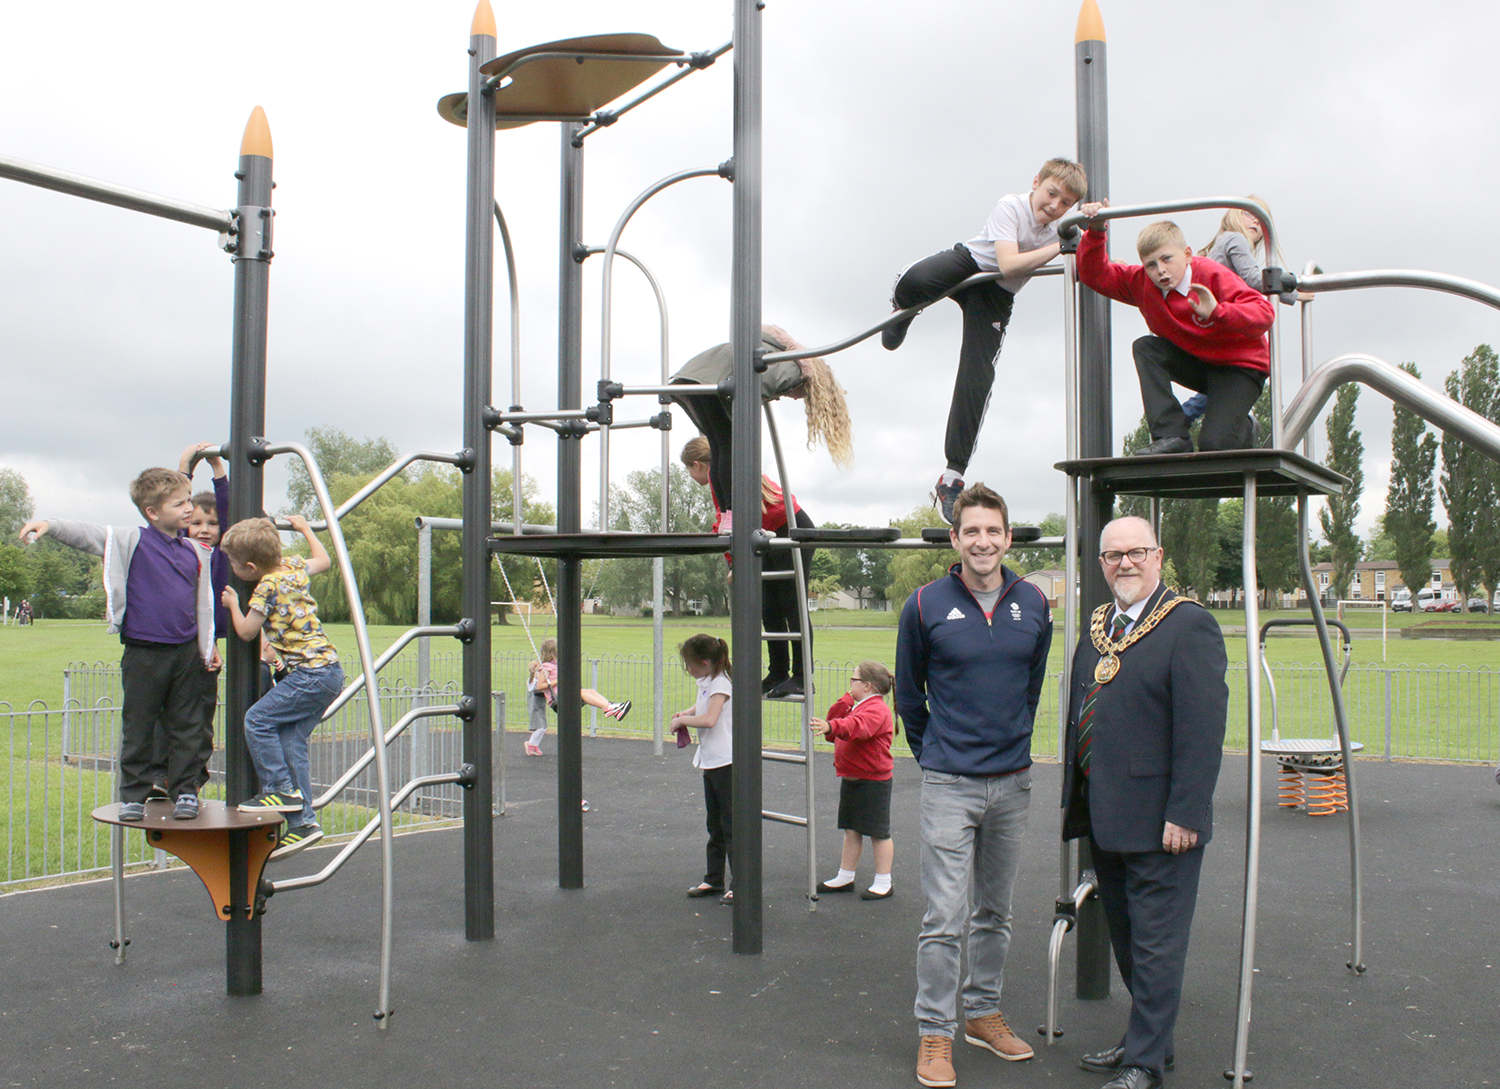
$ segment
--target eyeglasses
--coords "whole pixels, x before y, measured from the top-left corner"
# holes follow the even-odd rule
[[[1115,567],[1119,565],[1123,559],[1128,557],[1132,564],[1141,564],[1149,554],[1159,550],[1159,546],[1149,548],[1139,547],[1124,551],[1111,550],[1101,552],[1098,557],[1106,566]]]

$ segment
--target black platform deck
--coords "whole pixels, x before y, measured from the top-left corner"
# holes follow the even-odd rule
[[[1089,478],[1096,486],[1113,493],[1166,498],[1234,498],[1243,496],[1245,473],[1254,472],[1259,497],[1294,497],[1303,491],[1311,495],[1340,494],[1349,483],[1348,479],[1294,451],[1274,449],[1259,449],[1112,458],[1081,459],[1057,463],[1054,467],[1072,476]]]
[[[730,909],[682,895],[701,876],[704,834],[701,782],[684,751],[657,758],[642,741],[585,740],[586,889],[563,892],[556,885],[555,758],[521,759],[521,734],[507,738],[509,809],[496,825],[497,939],[476,944],[463,940],[460,831],[407,835],[396,840],[396,946],[392,990],[396,1016],[386,1033],[372,1024],[378,978],[379,854],[368,848],[325,887],[274,896],[264,923],[264,995],[238,999],[224,996],[223,929],[205,909],[198,881],[184,868],[127,881],[129,963],[113,965],[110,884],[99,882],[0,898],[0,1083],[7,1087],[303,1084],[328,1089],[439,1087],[864,1087],[909,1089],[914,1083],[914,946],[922,908],[916,869],[917,767],[898,759],[894,797],[895,897],[883,903],[825,897],[815,915],[805,910],[800,829],[766,825],[766,953],[748,958],[730,952]],[[1346,821],[1266,809],[1258,965],[1250,1059],[1257,1087],[1494,1086],[1500,979],[1493,920],[1500,887],[1494,849],[1500,799],[1492,768],[1360,762],[1367,882],[1365,977],[1347,973],[1348,885]],[[1208,851],[1170,1086],[1216,1087],[1232,1056],[1243,873],[1244,757],[1226,757],[1218,800],[1219,831]],[[1044,1016],[1046,946],[1057,883],[1058,767],[1038,764],[1003,1005],[1011,1021],[1031,1035]],[[962,1042],[955,1048],[959,1085],[1096,1089],[1106,1078],[1077,1069],[1077,1054],[1115,1041],[1128,1007],[1118,980],[1108,1001],[1072,1000],[1070,937],[1059,1020],[1068,1035],[1027,1063],[1007,1063]],[[825,759],[820,784],[821,876],[836,868],[835,779]],[[766,806],[798,810],[798,769],[766,765]],[[274,867],[287,875],[320,868],[329,853],[317,847]]]

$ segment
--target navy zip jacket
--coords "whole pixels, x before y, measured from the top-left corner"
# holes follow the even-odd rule
[[[1053,632],[1051,610],[1041,590],[1004,567],[1001,593],[989,619],[960,577],[960,564],[954,564],[946,577],[918,588],[903,605],[897,645],[896,703],[912,753],[924,770],[971,776],[1003,775],[1030,767],[1030,739]]]

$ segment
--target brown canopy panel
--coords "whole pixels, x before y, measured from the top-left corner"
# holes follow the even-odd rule
[[[516,128],[540,121],[589,120],[597,110],[637,87],[671,63],[670,58],[686,56],[683,51],[664,46],[652,34],[622,33],[573,38],[541,44],[498,57],[479,69],[487,76],[502,74],[508,79],[495,91],[496,129]],[[440,98],[437,111],[445,120],[465,128],[469,103],[466,91]]]

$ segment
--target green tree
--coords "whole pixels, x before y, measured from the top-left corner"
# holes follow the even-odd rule
[[[33,517],[34,507],[27,483],[21,474],[9,468],[0,467],[0,543],[18,545],[17,535],[21,526]]]
[[[1024,546],[1016,546],[1007,554],[1006,565],[1019,574],[1024,575],[1039,570],[1060,568],[1062,564],[1062,552],[1054,548],[1028,548]],[[1063,537],[1066,532],[1065,514],[1050,512],[1036,524],[1043,537]]]
[[[1445,432],[1441,444],[1443,465],[1440,484],[1441,496],[1448,515],[1449,558],[1459,600],[1464,603],[1474,588],[1488,577],[1486,572],[1500,566],[1493,558],[1494,549],[1500,548],[1493,509],[1496,501],[1496,475],[1494,465],[1487,457]],[[1445,380],[1445,389],[1450,397],[1488,419],[1495,419],[1500,387],[1500,360],[1489,345],[1479,345]]]
[[[0,546],[0,599],[9,598],[12,609],[31,593],[31,571],[26,556],[19,547],[14,547],[7,544]]]
[[[1427,428],[1426,422],[1417,414],[1397,405],[1394,409],[1392,436],[1392,457],[1386,507],[1380,526],[1383,535],[1390,543],[1389,553],[1371,557],[1394,560],[1398,564],[1403,583],[1414,591],[1428,582],[1433,555],[1435,475],[1438,440]],[[1419,379],[1421,374],[1414,362],[1406,362],[1400,367]]]
[[[1159,542],[1173,566],[1173,581],[1179,584],[1177,588],[1203,597],[1216,587],[1215,573],[1218,563],[1218,539],[1219,499],[1168,499],[1161,502]],[[1150,518],[1150,499],[1132,496],[1120,498],[1117,505],[1119,514]],[[1123,452],[1127,456],[1151,442],[1148,424],[1143,417],[1137,428],[1123,442]]]
[[[879,600],[889,579],[889,565],[893,550],[869,548],[819,548],[818,563],[826,555],[834,570],[830,572],[837,580],[840,588],[858,599],[862,609],[869,602]],[[863,528],[848,523],[822,522],[822,528],[835,529]]]
[[[338,428],[311,427],[305,433],[305,445],[312,454],[331,492],[334,477],[360,477],[366,482],[397,459],[400,452],[384,437],[354,439]],[[287,494],[289,504],[286,513],[300,513],[311,521],[323,519],[310,477],[301,459],[290,455]]]
[[[917,588],[943,576],[951,565],[958,562],[957,552],[951,549],[934,550],[920,549],[900,549],[891,559],[889,569],[890,581],[886,589],[886,597],[893,609],[899,611],[910,594]],[[920,537],[922,529],[934,527],[947,528],[938,511],[930,506],[921,506],[893,523],[901,529],[903,537]]]
[[[1363,487],[1363,446],[1361,434],[1355,426],[1355,415],[1360,387],[1356,384],[1347,384],[1339,389],[1333,410],[1327,419],[1326,428],[1329,448],[1325,463],[1328,468],[1348,478],[1351,483],[1342,495],[1328,496],[1324,510],[1320,511],[1320,526],[1332,549],[1333,570],[1330,584],[1339,599],[1347,598],[1350,584],[1361,556],[1361,541],[1354,527],[1360,510],[1360,497]]]
[[[1258,498],[1256,510],[1257,533],[1256,538],[1257,578],[1263,593],[1263,606],[1269,610],[1279,607],[1280,593],[1293,590],[1300,584],[1300,566],[1298,556],[1300,546],[1295,500],[1291,498]],[[1254,408],[1254,414],[1259,423],[1261,436],[1272,435],[1270,390],[1268,384]]]
[[[665,557],[663,565],[664,604],[671,612],[682,612],[689,601],[704,600],[708,612],[722,614],[728,611],[728,587],[725,562],[719,553]],[[639,532],[661,532],[660,469],[628,472],[624,486],[614,485],[611,490],[612,529]],[[652,560],[648,558],[607,559],[598,573],[596,594],[613,607],[636,608],[650,601],[652,594]],[[680,464],[669,465],[668,482],[669,497],[668,528],[673,533],[708,532],[713,522],[715,513],[709,488],[696,486]]]

